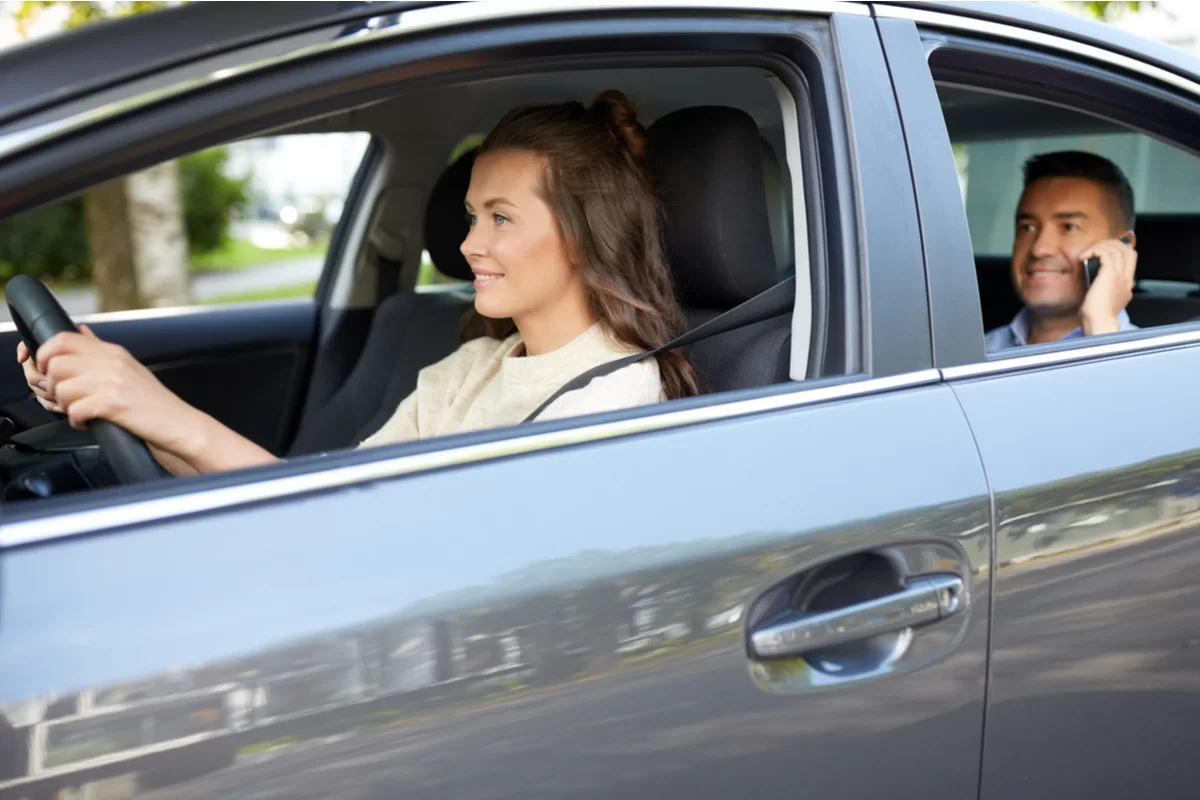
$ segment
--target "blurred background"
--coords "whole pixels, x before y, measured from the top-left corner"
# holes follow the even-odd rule
[[[370,139],[363,133],[319,133],[255,138],[200,152],[93,188],[78,196],[0,220],[0,287],[15,274],[33,274],[48,283],[71,315],[120,310],[311,297],[354,175]],[[1200,54],[1200,4],[1192,0],[1160,0],[1156,2],[1044,2],[1040,4],[1098,20]],[[0,49],[108,18],[145,12],[174,3],[137,1],[75,2],[16,0],[0,3]],[[424,257],[420,283],[443,280]],[[959,153],[965,190],[967,153]],[[7,307],[0,303],[0,320],[7,320]]]

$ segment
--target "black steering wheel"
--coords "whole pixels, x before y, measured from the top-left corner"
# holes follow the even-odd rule
[[[77,330],[76,326],[50,291],[40,280],[28,275],[18,275],[9,280],[5,288],[6,301],[15,324],[31,355],[36,354],[38,347],[60,332]],[[163,475],[143,440],[107,420],[94,420],[87,425],[122,485],[158,479]]]

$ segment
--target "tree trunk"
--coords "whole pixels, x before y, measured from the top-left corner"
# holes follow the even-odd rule
[[[138,308],[139,302],[130,231],[127,194],[124,180],[114,180],[91,189],[83,196],[88,242],[93,265],[93,279],[100,311],[104,312]]]
[[[139,298],[143,307],[168,307],[188,304],[190,300],[188,266],[188,247],[183,219],[178,162],[170,161],[128,176],[125,180],[128,202],[130,230]]]
[[[167,307],[190,303],[187,242],[183,221],[177,162],[171,161],[94,188],[85,195],[85,214],[99,309],[104,312],[149,307]]]

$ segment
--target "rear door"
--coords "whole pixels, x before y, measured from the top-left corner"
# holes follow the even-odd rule
[[[1195,581],[1200,562],[1200,441],[1193,398],[1200,387],[1200,332],[1194,322],[1108,337],[1005,351],[985,359],[967,227],[951,148],[931,76],[958,90],[989,88],[1048,104],[1045,119],[1053,120],[1054,107],[1092,112],[1186,149],[1194,158],[1200,111],[1200,86],[1180,74],[1173,75],[1080,42],[948,16],[917,15],[928,27],[919,32],[910,20],[882,19],[880,25],[907,122],[920,132],[908,140],[926,192],[920,197],[922,217],[936,218],[943,248],[930,262],[935,337],[958,344],[936,354],[979,445],[994,497],[996,529],[991,644],[982,798],[1195,797],[1200,791],[1193,744],[1200,735],[1200,585]],[[1018,192],[1019,164],[1003,187],[970,183],[967,192]],[[1063,142],[1048,132],[1021,153],[1026,157]],[[1139,212],[1155,197],[1153,182],[1138,182]],[[1152,179],[1169,184],[1173,176],[1161,172]],[[899,8],[881,14],[905,16]]]
[[[845,331],[821,331],[856,366],[845,375],[698,398],[667,406],[297,461],[269,469],[63,498],[59,505],[7,510],[0,529],[0,698],[16,758],[0,793],[14,797],[95,783],[126,796],[451,797],[972,797],[978,788],[988,624],[991,541],[987,484],[963,411],[933,365],[924,267],[907,154],[876,26],[861,8],[745,16],[743,8],[674,17],[609,10],[566,20],[510,20],[488,3],[488,24],[444,34],[424,70],[448,69],[498,42],[522,40],[524,55],[601,53],[632,34],[647,53],[772,54],[796,94],[805,168],[808,237],[825,285],[849,296]],[[392,46],[387,69],[407,58],[405,45]]]

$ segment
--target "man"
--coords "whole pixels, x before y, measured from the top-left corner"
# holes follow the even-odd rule
[[[1123,172],[1109,160],[1086,152],[1066,151],[1035,156],[1024,164],[1024,190],[1017,209],[1011,269],[1014,287],[1025,305],[1009,325],[990,331],[985,339],[988,353],[1014,347],[1134,329],[1124,308],[1132,298],[1136,262],[1133,191]],[[1100,260],[1099,272],[1088,287],[1083,262],[1094,256]]]

